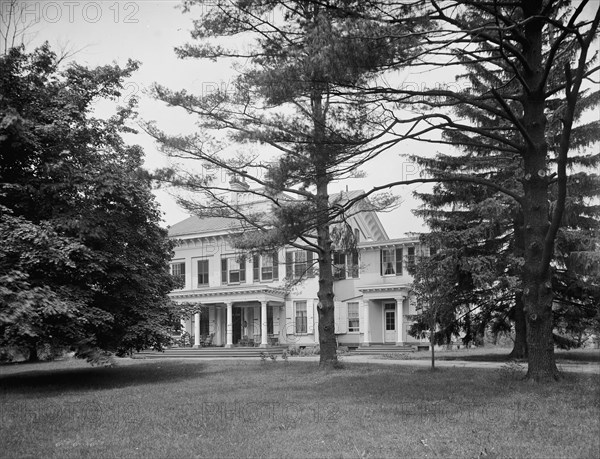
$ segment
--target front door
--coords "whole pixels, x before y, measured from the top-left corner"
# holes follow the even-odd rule
[[[395,303],[385,303],[384,306],[384,341],[387,343],[396,343],[396,307]]]

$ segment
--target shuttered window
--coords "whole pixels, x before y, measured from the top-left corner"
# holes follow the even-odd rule
[[[347,304],[348,308],[348,332],[360,332],[359,307],[359,302],[350,302]]]
[[[296,323],[295,330],[296,334],[307,334],[307,301],[294,301],[295,311],[295,325]]]
[[[315,274],[313,263],[313,251],[298,250],[286,252],[286,278],[291,279],[297,279],[305,277],[313,277]]]
[[[204,259],[202,260],[198,260],[198,286],[209,286],[209,259]]]
[[[221,261],[221,278],[222,284],[234,284],[245,283],[246,279],[245,272],[246,274],[246,264],[245,257],[237,257],[223,258]]]
[[[278,280],[279,276],[279,262],[278,253],[274,252],[273,254],[261,255],[253,255],[253,282]]]

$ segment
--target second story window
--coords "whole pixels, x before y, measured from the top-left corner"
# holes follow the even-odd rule
[[[381,275],[386,276],[390,275],[394,275],[398,276],[402,275],[402,260],[403,252],[402,248],[384,248],[386,249],[381,249],[380,256],[381,261],[380,266]]]
[[[297,279],[304,277],[314,277],[313,252],[302,250],[297,250],[295,251],[286,253],[286,277],[290,279],[294,278]]]
[[[198,286],[209,286],[209,259],[204,259],[202,260],[198,260]]]
[[[346,254],[337,252],[333,252],[332,256],[333,260],[333,276],[335,280],[339,280],[346,279]]]
[[[221,280],[222,284],[234,284],[245,283],[246,277],[245,257],[237,257],[223,258],[221,261]]]
[[[177,262],[171,264],[171,273],[175,280],[177,289],[183,289],[185,286],[185,262]]]
[[[272,254],[262,255],[254,255],[253,260],[253,282],[278,280],[279,276],[279,261],[277,252]]]
[[[407,268],[409,271],[414,268],[415,264],[415,247],[409,247],[408,249],[407,262]]]
[[[354,250],[349,254],[337,252],[332,252],[333,272],[334,280],[342,280],[348,278],[359,278],[359,266],[358,251]]]

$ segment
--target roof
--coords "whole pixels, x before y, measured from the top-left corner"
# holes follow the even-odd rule
[[[203,217],[191,216],[186,219],[171,226],[168,231],[168,235],[175,238],[180,237],[230,231],[236,229],[241,228],[241,223],[234,219],[222,217]],[[364,225],[375,240],[384,240],[388,239],[386,232],[374,212],[362,210],[354,217],[364,220]],[[362,195],[365,191],[359,190],[335,192],[330,195],[330,200],[343,203]],[[362,201],[358,201],[356,205],[360,208],[366,207]],[[247,204],[255,204],[269,201],[266,200],[249,203]]]
[[[171,237],[189,235],[201,233],[209,233],[233,229],[240,226],[239,222],[230,218],[220,217],[204,217],[200,218],[196,216],[191,216],[186,219],[171,226],[168,231],[168,235]]]

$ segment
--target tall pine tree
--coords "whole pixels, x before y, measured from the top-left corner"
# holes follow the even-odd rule
[[[189,136],[170,136],[149,123],[147,130],[161,143],[164,152],[174,157],[187,157],[250,184],[250,192],[269,201],[272,207],[266,212],[253,212],[224,197],[230,192],[247,193],[246,189],[215,182],[209,177],[180,170],[163,171],[162,178],[195,193],[194,199],[181,199],[182,204],[197,215],[229,217],[242,221],[247,228],[257,230],[236,242],[240,248],[269,250],[288,243],[315,254],[319,278],[319,331],[321,364],[327,366],[337,362],[334,329],[334,302],[332,264],[332,243],[343,249],[343,241],[352,244],[352,237],[332,231],[333,225],[342,225],[350,204],[330,196],[331,183],[356,175],[361,165],[385,150],[386,144],[369,142],[385,134],[381,127],[388,114],[379,104],[355,88],[364,85],[382,69],[405,59],[419,39],[407,32],[422,28],[418,23],[386,25],[375,19],[349,17],[345,10],[361,11],[362,3],[343,1],[312,2],[308,1],[280,2],[215,2],[196,23],[192,36],[200,43],[187,45],[177,50],[180,57],[243,62],[232,85],[208,95],[197,96],[156,86],[155,93],[159,99],[198,117],[200,132]],[[222,151],[232,144],[241,144],[245,153],[227,156]],[[372,209],[391,204],[393,200],[383,197]],[[251,145],[260,145],[261,154],[248,154]],[[202,1],[185,1],[187,11]],[[271,162],[264,158],[271,151]]]

